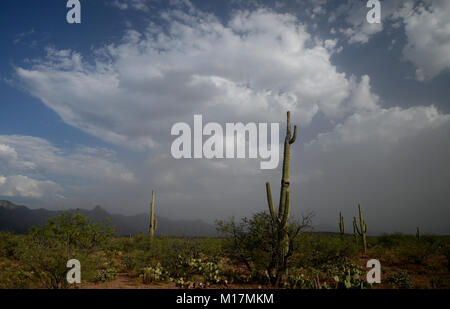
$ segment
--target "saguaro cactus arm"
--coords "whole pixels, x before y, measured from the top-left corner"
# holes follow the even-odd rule
[[[289,144],[293,144],[296,140],[297,138],[298,128],[296,124],[294,127],[294,134],[291,138],[290,137]]]
[[[272,196],[271,187],[269,182],[266,182],[266,189],[268,204],[271,217],[274,222],[278,221],[278,219],[274,208]]]
[[[361,233],[359,229],[357,224],[356,217],[353,217],[354,220],[353,221],[354,230],[357,234],[361,236]]]
[[[361,209],[360,204],[358,204],[359,217],[360,225],[358,229],[358,227],[356,219],[356,217],[353,218],[353,223],[355,236],[355,240],[357,240],[357,234],[362,238],[363,248],[365,254],[367,250],[367,243],[366,238],[367,226],[363,218],[363,215]]]
[[[345,233],[345,230],[344,219],[340,211],[339,216],[339,226],[341,237],[342,239]]]

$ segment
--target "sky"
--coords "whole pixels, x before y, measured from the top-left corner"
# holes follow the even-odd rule
[[[201,219],[211,223],[216,219],[238,218],[267,210],[265,182],[270,180],[275,202],[279,193],[281,162],[276,169],[261,170],[259,159],[174,159],[171,153],[172,126],[179,122],[193,123],[194,115],[201,114],[205,123],[280,123],[280,142],[285,134],[286,111],[290,110],[293,123],[299,126],[298,140],[292,145],[291,172],[291,212],[294,219],[304,213],[314,212],[313,224],[337,228],[341,211],[350,232],[352,216],[357,215],[357,205],[361,204],[369,231],[414,233],[417,226],[424,233],[450,234],[450,101],[450,2],[445,0],[402,1],[392,0],[381,1],[381,23],[368,24],[366,1],[354,0],[283,1],[81,0],[81,23],[68,24],[66,0],[17,0],[2,2],[0,15],[0,198],[35,208],[61,209],[102,207],[111,213],[134,214],[147,212],[152,188],[156,193],[157,214],[174,219]]]

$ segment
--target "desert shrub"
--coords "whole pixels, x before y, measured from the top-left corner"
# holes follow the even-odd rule
[[[321,265],[325,265],[345,257],[351,257],[355,255],[359,252],[358,247],[351,238],[341,239],[336,237],[332,237],[319,235],[313,235],[303,234],[297,240],[297,245],[298,251],[295,257],[295,262],[298,267],[320,267]]]
[[[121,262],[122,268],[125,272],[131,272],[136,269],[138,262],[136,258],[133,254],[129,253],[125,253],[121,258]]]
[[[224,270],[223,265],[219,258],[200,258],[184,257],[180,255],[177,258],[177,262],[166,268],[163,263],[158,263],[156,266],[143,268],[148,275],[150,279],[156,281],[155,276],[165,279],[169,278],[172,281],[181,285],[185,284],[194,286],[198,288],[202,288],[207,287],[213,284],[216,285],[221,284],[226,285],[233,281],[233,274]],[[141,277],[146,274],[145,273],[141,273]]]
[[[67,271],[66,264],[68,260],[75,257],[68,254],[68,251],[66,247],[63,243],[56,241],[43,245],[34,241],[34,240],[30,238],[21,243],[17,250],[17,255],[20,262],[23,266],[25,270],[32,274],[32,280],[39,282],[40,286],[47,288],[65,288],[69,285],[66,280],[66,275]]]
[[[381,234],[383,235],[377,237],[378,245],[382,246],[382,247],[391,249],[395,247],[397,247],[404,243],[410,237],[401,233],[395,233],[393,234]]]
[[[160,263],[153,267],[146,267],[142,269],[141,268],[141,273],[139,277],[142,279],[143,283],[147,284],[157,281],[165,281],[169,279],[169,273],[162,267]]]
[[[15,251],[20,242],[21,236],[10,234],[12,233],[0,232],[0,256],[8,258],[14,258]]]
[[[187,289],[193,287],[193,282],[190,281],[182,277],[178,278],[170,278],[170,281],[174,282],[176,286],[183,289]]]
[[[95,271],[96,265],[90,256],[95,250],[105,248],[113,233],[112,227],[104,224],[93,223],[79,213],[75,214],[64,212],[58,217],[49,219],[47,223],[42,227],[35,227],[30,229],[30,233],[20,241],[14,253],[25,271],[32,274],[32,280],[39,283],[39,286],[46,288],[64,288],[68,287],[66,276],[68,270],[66,264],[69,259],[78,259],[82,264],[82,272],[83,276],[89,278],[90,272]]]
[[[447,270],[449,273],[450,271],[450,246],[449,246],[445,248],[443,252],[445,257],[446,257],[447,263],[446,262]]]
[[[95,282],[104,282],[111,281],[117,278],[118,274],[118,270],[116,268],[112,267],[107,267],[109,268],[102,269],[98,269],[95,274],[95,276],[93,280]]]
[[[208,286],[211,284],[223,284],[228,285],[229,279],[226,275],[222,270],[223,265],[222,265],[221,261],[217,260],[192,259],[191,259],[188,261],[188,265],[192,273],[201,275],[204,286]]]
[[[352,289],[360,289],[369,288],[370,286],[365,279],[366,271],[362,269],[362,267],[351,262],[346,258],[340,258],[332,263],[326,264],[322,268],[328,275],[332,277],[335,283],[335,288]]]
[[[429,257],[432,253],[430,246],[425,243],[419,242],[414,242],[407,245],[402,246],[397,249],[397,255],[401,264],[423,264],[428,256]]]
[[[272,257],[273,246],[275,245],[274,240],[276,236],[271,228],[271,217],[266,213],[260,213],[255,215],[250,219],[244,217],[238,225],[233,220],[230,222],[217,221],[217,228],[219,232],[229,237],[227,242],[223,245],[226,256],[230,258],[232,262],[239,265],[244,264],[250,272],[254,269],[259,271],[267,269]]]
[[[450,287],[450,281],[448,278],[436,277],[432,277],[430,280],[430,284],[432,288],[437,289],[449,289]]]
[[[108,250],[118,252],[125,253],[129,253],[134,250],[134,246],[133,239],[128,237],[118,237],[116,238],[112,238],[107,248]]]
[[[248,271],[259,273],[271,272],[273,264],[274,253],[276,249],[276,238],[277,240],[276,230],[272,225],[272,217],[266,212],[261,212],[254,215],[250,218],[244,218],[237,224],[233,218],[230,222],[220,221],[216,221],[216,226],[219,233],[227,237],[222,248],[224,256],[228,258],[237,266],[245,265]],[[295,239],[300,231],[309,226],[311,216],[305,216],[302,223],[291,221],[288,226],[289,242],[290,252],[286,258],[287,261],[296,249],[296,244]]]
[[[146,251],[150,250],[150,238],[148,235],[141,233],[137,233],[132,239],[131,244],[132,242],[132,246],[135,250],[139,250]]]
[[[386,282],[396,288],[403,289],[408,289],[413,288],[413,284],[410,278],[409,274],[407,270],[401,270],[398,272],[389,274],[386,280]]]
[[[287,269],[285,278],[283,279],[282,286],[289,289],[311,289],[315,288],[315,284],[314,280],[305,275],[305,270],[301,268],[293,268],[293,267]]]
[[[68,250],[76,249],[88,251],[90,253],[97,249],[105,248],[107,244],[111,239],[114,232],[113,228],[107,223],[92,222],[87,218],[79,213],[74,214],[69,212],[62,212],[60,216],[54,218],[50,218],[43,227],[32,227],[30,230],[30,235],[36,244],[43,246],[51,246],[51,242],[60,242],[66,246]]]
[[[25,270],[21,267],[16,265],[10,265],[6,267],[0,267],[0,289],[27,289],[32,287],[32,280],[33,274]]]

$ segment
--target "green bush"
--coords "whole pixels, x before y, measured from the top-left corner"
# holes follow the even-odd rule
[[[33,274],[29,272],[22,269],[22,267],[16,265],[12,265],[7,267],[0,267],[0,289],[27,289],[33,287]]]
[[[389,274],[386,280],[387,283],[392,285],[393,287],[401,289],[409,289],[413,288],[413,284],[410,278],[409,274],[407,270],[400,270],[399,272],[395,273]]]
[[[335,286],[336,288],[349,289],[361,289],[370,288],[370,284],[367,283],[365,279],[366,271],[359,266],[349,261],[345,258],[341,258],[331,264],[323,265],[329,275],[331,275],[336,285]]]
[[[325,265],[342,258],[348,258],[354,256],[359,253],[358,247],[351,238],[346,238],[342,240],[340,238],[321,235],[302,234],[297,241],[298,252],[294,256],[297,267],[318,267]]]
[[[395,233],[393,234],[384,234],[378,237],[377,236],[378,243],[381,247],[392,249],[392,248],[397,247],[404,243],[409,238],[414,237],[412,236],[410,237],[401,233]]]
[[[23,238],[23,237],[9,233],[4,232],[0,232],[0,256],[8,258],[14,258],[16,248],[17,248],[20,242],[20,239]]]
[[[96,271],[95,276],[93,281],[96,282],[104,282],[111,281],[117,278],[118,274],[118,270],[117,269],[113,267],[111,267],[104,269],[100,269]]]
[[[153,282],[164,281],[168,280],[169,278],[169,273],[162,267],[160,263],[159,262],[156,266],[152,267],[146,267],[141,270],[140,278],[142,279],[143,283],[148,284]]]
[[[91,222],[90,220],[79,213],[74,214],[69,212],[62,212],[60,216],[54,218],[50,218],[43,227],[32,227],[30,230],[30,236],[34,241],[35,243],[45,247],[51,247],[53,242],[60,242],[69,250],[83,250],[90,253],[96,250],[106,247],[111,239],[114,232],[114,229],[107,223],[103,223]]]
[[[113,234],[113,230],[109,225],[93,223],[79,213],[75,214],[64,212],[58,217],[49,219],[47,223],[42,227],[34,227],[30,229],[30,233],[17,244],[14,253],[18,261],[23,268],[24,272],[32,275],[30,279],[40,287],[49,288],[67,288],[68,284],[66,279],[66,275],[68,270],[66,266],[67,261],[71,259],[78,259],[82,264],[82,273],[83,277],[89,278],[89,273],[95,271],[98,264],[88,262],[93,259],[90,256],[94,251],[106,248]]]
[[[416,242],[408,245],[399,247],[397,250],[397,254],[402,264],[423,264],[427,258],[432,254],[432,250],[427,244],[420,242]]]
[[[63,243],[56,241],[44,245],[30,238],[20,244],[17,250],[17,255],[21,265],[22,265],[26,271],[32,274],[32,280],[39,283],[43,288],[65,288],[69,285],[66,280],[66,275],[67,271],[66,264],[69,259],[76,258],[72,255],[69,255],[67,248]]]
[[[264,212],[253,214],[252,218],[243,218],[239,223],[235,223],[234,218],[230,222],[220,221],[216,221],[216,226],[219,233],[227,237],[222,248],[224,256],[230,259],[232,263],[239,267],[243,264],[251,274],[252,272],[260,273],[269,272],[273,269],[274,257],[274,252],[276,252],[276,230],[272,225],[272,218],[268,213]],[[311,217],[304,217],[301,224],[294,221],[290,222],[288,226],[289,242],[290,240],[289,249],[290,252],[286,258],[288,262],[292,254],[296,249],[296,240],[297,235],[303,228],[307,227]]]

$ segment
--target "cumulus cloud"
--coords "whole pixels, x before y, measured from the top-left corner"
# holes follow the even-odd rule
[[[84,147],[80,146],[73,150],[63,151],[42,138],[14,135],[0,135],[0,172],[2,176],[2,187],[0,195],[9,196],[32,197],[39,198],[48,193],[52,195],[59,192],[63,189],[60,185],[49,179],[56,179],[70,185],[76,186],[80,183],[98,182],[107,183],[115,182],[122,183],[135,183],[135,175],[116,160],[114,152],[101,148]],[[37,176],[47,180],[35,180]]]
[[[385,109],[381,108],[374,112],[362,113],[356,113],[346,119],[344,123],[337,125],[333,131],[326,133],[319,134],[318,138],[308,144],[312,145],[319,144],[324,150],[328,149],[333,145],[346,145],[362,143],[375,144],[384,144],[387,148],[391,143],[395,143],[404,138],[417,136],[421,131],[428,129],[438,128],[450,122],[450,115],[442,114],[433,106],[419,106],[406,109],[395,107]]]
[[[412,5],[405,6],[399,14],[403,21],[405,26],[405,31],[408,41],[403,51],[404,56],[416,66],[416,78],[420,81],[432,79],[440,73],[446,71],[450,68],[450,2],[445,0],[428,1],[420,4],[416,7]]]
[[[403,49],[403,56],[416,66],[416,78],[420,81],[429,80],[450,68],[450,18],[450,2],[445,0],[410,0],[406,1],[396,0],[381,2],[382,14],[382,22],[378,24],[369,24],[366,20],[367,9],[364,2],[356,0],[349,0],[339,5],[335,12],[330,14],[329,21],[334,22],[339,18],[344,18],[348,27],[342,27],[338,30],[345,35],[349,43],[366,43],[375,35],[388,27],[397,28],[403,25],[406,38],[406,44]]]
[[[60,194],[62,190],[61,186],[52,181],[42,181],[30,178],[26,176],[20,175],[14,175],[5,177],[0,175],[0,196],[11,197],[17,197],[39,199],[44,198],[63,198]]]
[[[348,0],[348,1],[341,3],[336,10],[332,11],[329,16],[328,21],[332,23],[343,18],[345,21],[344,26],[339,28],[339,31],[346,37],[349,44],[359,43],[360,44],[366,44],[372,36],[382,31],[383,29],[383,23],[374,23],[372,24],[367,22],[366,17],[369,10],[366,6],[366,2],[355,0]],[[384,3],[382,4],[383,12],[383,19],[384,17]]]
[[[450,166],[445,163],[450,154],[450,145],[447,140],[450,133],[450,115],[441,113],[434,106],[424,107],[419,106],[406,109],[395,107],[368,113],[358,113],[352,116],[329,132],[320,135],[307,145],[297,159],[302,163],[297,165],[293,187],[296,201],[300,205],[308,205],[318,213],[318,217],[335,216],[341,210],[349,223],[356,212],[357,203],[361,203],[367,217],[372,232],[412,231],[416,225],[430,232],[448,233],[448,221],[442,218],[450,215],[448,204],[450,196],[445,184],[450,181]],[[403,216],[406,220],[397,220]]]
[[[80,146],[71,151],[63,151],[44,139],[30,136],[10,135],[0,135],[0,163],[6,163],[5,170],[9,167],[18,168],[32,172],[43,172],[55,175],[75,177],[86,179],[100,180],[105,179],[120,181],[131,182],[135,181],[133,173],[129,171],[120,163],[115,161],[114,157],[114,153],[109,150],[101,148],[83,147]],[[10,153],[9,160],[2,160],[2,148],[4,153]]]
[[[177,121],[192,119],[193,113],[201,113],[212,120],[226,122],[250,119],[254,121],[279,120],[287,109],[293,111],[302,126],[307,126],[319,111],[331,119],[340,119],[359,106],[352,103],[359,87],[354,80],[337,71],[329,59],[335,51],[335,42],[328,40],[322,41],[312,37],[297,18],[289,14],[278,14],[268,10],[237,11],[227,23],[222,23],[213,15],[204,13],[189,7],[188,13],[175,8],[160,14],[168,22],[166,27],[153,25],[146,31],[129,30],[120,44],[106,46],[95,51],[95,63],[88,63],[77,51],[49,49],[46,58],[27,68],[17,68],[16,73],[24,88],[56,112],[67,123],[109,142],[136,149],[155,149],[165,140],[172,124]]]

